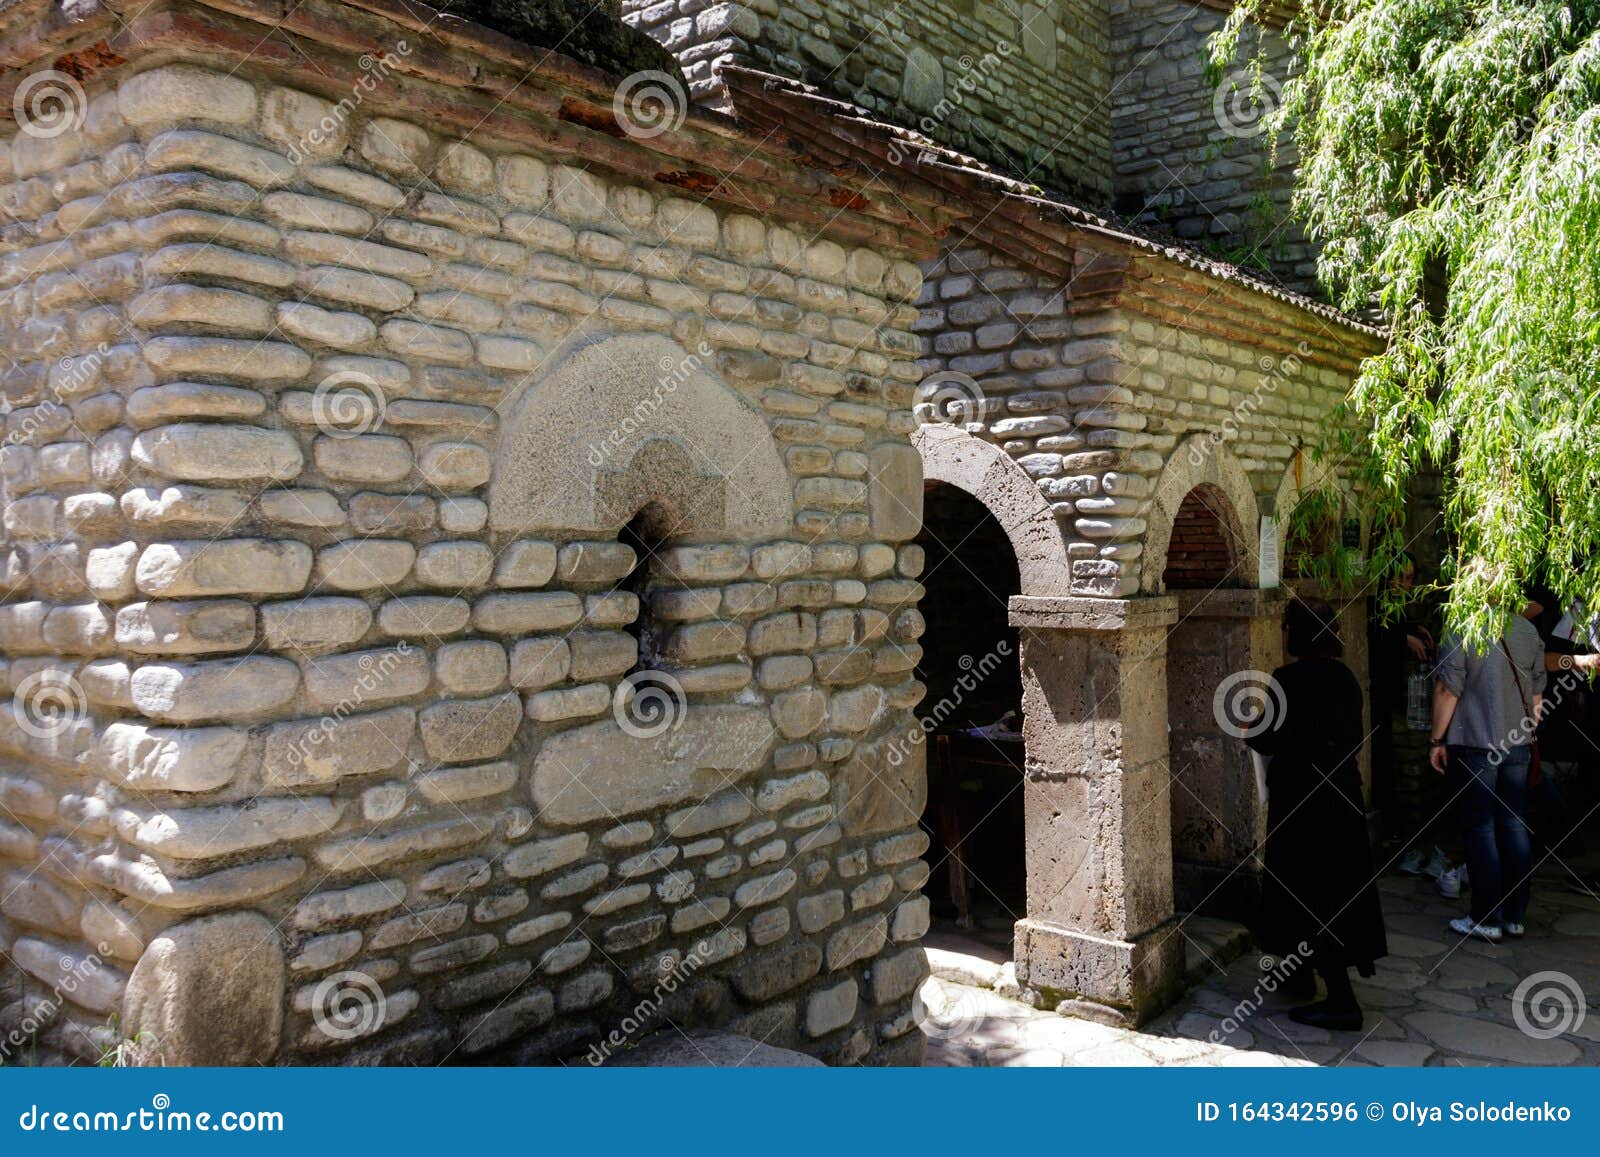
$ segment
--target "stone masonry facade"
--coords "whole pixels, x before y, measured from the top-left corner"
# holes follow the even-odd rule
[[[940,256],[926,263],[917,329],[926,342],[913,437],[927,483],[951,486],[978,500],[1004,531],[1017,564],[1018,587],[1008,595],[969,584],[965,598],[1002,600],[1021,644],[1025,913],[1015,926],[1016,977],[1038,1002],[1093,1017],[1138,1024],[1175,995],[1184,973],[1180,910],[1248,919],[1259,882],[1264,812],[1243,747],[1218,724],[1240,680],[1262,682],[1282,660],[1279,620],[1285,594],[1275,590],[1259,541],[1314,488],[1349,489],[1335,462],[1319,462],[1311,450],[1363,357],[1379,348],[1380,335],[1316,303],[1196,254],[1116,226],[1074,205],[1041,199],[1009,179],[944,154],[939,164],[916,166],[913,178],[967,209],[943,236]],[[730,65],[722,73],[737,115],[758,130],[785,134],[796,150],[885,178],[903,132],[811,94],[802,84]],[[1216,567],[1188,591],[1182,566],[1167,583],[1168,552],[1186,506],[1204,506]],[[1364,602],[1359,591],[1340,596],[1353,668],[1363,670]],[[1182,554],[1203,544],[1185,528]],[[961,572],[945,566],[943,581],[961,583]]]
[[[1110,306],[1073,303],[1059,281],[985,247],[952,249],[928,269],[917,326],[929,341],[922,416],[929,419],[955,374],[976,382],[975,408],[958,388],[948,397],[966,431],[999,447],[1029,477],[1047,502],[1066,543],[1072,595],[1118,597],[1160,592],[1168,543],[1181,503],[1193,487],[1209,481],[1251,501],[1231,530],[1249,557],[1240,556],[1238,585],[1255,585],[1255,508],[1272,502],[1302,447],[1316,442],[1321,420],[1347,392],[1356,362],[1349,332],[1301,308],[1243,286],[1206,281],[1174,269],[1145,279],[1135,268]],[[1135,259],[1136,264],[1166,265],[1154,256]]]
[[[730,62],[805,81],[827,94],[1046,190],[1270,275],[1294,291],[1317,293],[1315,253],[1288,214],[1296,155],[1290,139],[1271,150],[1262,114],[1276,107],[1288,66],[1287,47],[1275,27],[1265,31],[1267,69],[1261,93],[1255,93],[1243,66],[1214,84],[1206,75],[1208,39],[1226,19],[1226,3],[1186,4],[1168,0],[915,0],[886,10],[852,0],[799,4],[623,0],[624,18],[671,50],[682,65],[693,100],[724,109],[731,106],[719,72]],[[892,165],[919,164],[918,150],[908,145],[886,158]],[[1260,43],[1260,30],[1246,29],[1242,57]]]
[[[1263,116],[1277,107],[1289,64],[1289,49],[1277,30],[1245,29],[1241,59],[1265,47],[1260,93],[1249,68],[1241,63],[1214,87],[1205,77],[1208,38],[1223,24],[1227,13],[1217,6],[1179,4],[1166,0],[1111,0],[1111,113],[1115,208],[1130,218],[1162,227],[1189,243],[1206,245],[1239,264],[1272,272],[1283,284],[1302,292],[1317,293],[1315,251],[1289,214],[1297,156],[1293,141],[1285,138],[1271,150]]]
[[[487,36],[448,42],[384,21],[383,81],[352,104],[338,94],[371,67],[339,43],[351,10],[306,4],[289,30],[335,79],[316,85],[284,66],[231,53],[260,29],[206,8],[122,30],[101,55],[126,61],[86,78],[83,122],[48,138],[15,131],[3,148],[6,445],[2,673],[11,700],[0,714],[0,935],[11,1024],[73,971],[88,974],[35,1042],[44,1059],[91,1061],[121,1036],[151,1063],[545,1060],[582,1055],[648,997],[678,1024],[722,1024],[839,1062],[916,1060],[910,1000],[924,973],[919,765],[886,759],[918,699],[920,467],[910,444],[919,251],[849,213],[787,223],[776,196],[759,216],[621,170],[660,168],[641,142],[595,132],[589,148],[488,115],[450,82],[526,63]],[[366,1001],[354,1022],[331,1015],[340,996]]]
[[[1094,0],[915,0],[886,7],[856,0],[706,4],[698,0],[623,0],[623,18],[663,44],[678,57],[696,100],[725,105],[716,72],[731,60],[805,80],[886,120],[916,130],[949,147],[1099,203],[1110,201],[1111,186],[1110,47],[1107,10]]]
[[[949,2],[878,14],[867,5],[645,5],[626,0],[580,62],[538,47],[534,5],[508,34],[395,0],[185,0],[132,14],[24,0],[0,16],[0,98],[47,78],[79,102],[67,120],[11,128],[0,156],[0,318],[7,349],[0,574],[0,1030],[59,1006],[35,1034],[42,1058],[90,1062],[120,1043],[146,1063],[545,1062],[603,1059],[653,1027],[720,1027],[839,1063],[918,1063],[923,1046],[912,998],[926,971],[922,571],[923,486],[953,484],[990,511],[1014,550],[1020,587],[1004,609],[1020,645],[1028,911],[1016,926],[1017,977],[1042,1004],[1136,1024],[1173,997],[1183,973],[1175,906],[1247,903],[1261,810],[1238,746],[1223,744],[1209,695],[1236,672],[1276,665],[1281,596],[1261,589],[1260,522],[1341,476],[1305,452],[1379,335],[1309,300],[1040,192],[1039,183],[1104,200],[1115,190],[1114,16],[1093,4]],[[1166,590],[1172,535],[1204,558],[1223,589]],[[639,80],[669,115],[633,120]],[[670,107],[675,88],[714,110]]]

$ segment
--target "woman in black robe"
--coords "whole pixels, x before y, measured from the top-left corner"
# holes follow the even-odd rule
[[[1354,965],[1363,976],[1373,975],[1374,961],[1388,953],[1369,840],[1359,763],[1363,737],[1363,696],[1357,679],[1341,660],[1343,646],[1335,613],[1325,601],[1295,599],[1287,606],[1283,623],[1286,653],[1294,660],[1272,674],[1281,694],[1245,737],[1249,746],[1270,760],[1266,775],[1268,823],[1259,942],[1265,951],[1293,963],[1309,959],[1326,986],[1326,1000],[1290,1011],[1296,1022],[1330,1029],[1359,1030],[1363,1019],[1347,970]],[[1315,996],[1315,976],[1302,967],[1288,990],[1309,999]]]

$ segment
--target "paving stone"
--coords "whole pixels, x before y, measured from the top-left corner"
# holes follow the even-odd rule
[[[1579,1058],[1579,1051],[1575,1045],[1563,1039],[1538,1040],[1513,1027],[1441,1011],[1417,1012],[1404,1018],[1406,1025],[1442,1049],[1451,1053],[1505,1063],[1532,1065],[1567,1065]]]

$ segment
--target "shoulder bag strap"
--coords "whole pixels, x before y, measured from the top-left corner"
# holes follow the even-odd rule
[[[1530,737],[1528,784],[1531,788],[1538,784],[1542,777],[1542,763],[1537,733],[1540,720],[1535,716],[1531,701],[1526,692],[1514,659],[1504,638],[1500,642],[1500,647],[1508,662],[1521,700],[1526,710],[1526,716],[1532,723],[1534,732]]]
[[[1507,660],[1527,718],[1537,724],[1538,720],[1534,718],[1533,705],[1527,694],[1515,661],[1505,639],[1501,638],[1499,646],[1502,653]]]

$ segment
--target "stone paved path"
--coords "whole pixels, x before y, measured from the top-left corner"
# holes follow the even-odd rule
[[[1191,990],[1171,1009],[1136,1033],[1036,1010],[1020,1000],[1010,967],[930,949],[936,972],[922,990],[928,1066],[1370,1065],[1600,1064],[1600,900],[1543,880],[1536,890],[1527,939],[1494,945],[1456,938],[1444,925],[1463,910],[1460,902],[1441,899],[1428,881],[1396,876],[1381,880],[1391,951],[1373,978],[1355,982],[1368,1017],[1361,1033],[1334,1033],[1295,1025],[1285,1014],[1291,1003],[1260,991],[1259,957],[1251,951]],[[1554,1015],[1568,1030],[1544,1040],[1518,1028],[1512,997],[1525,982],[1525,1019],[1536,1031]],[[1262,997],[1253,1012],[1248,1001]]]

